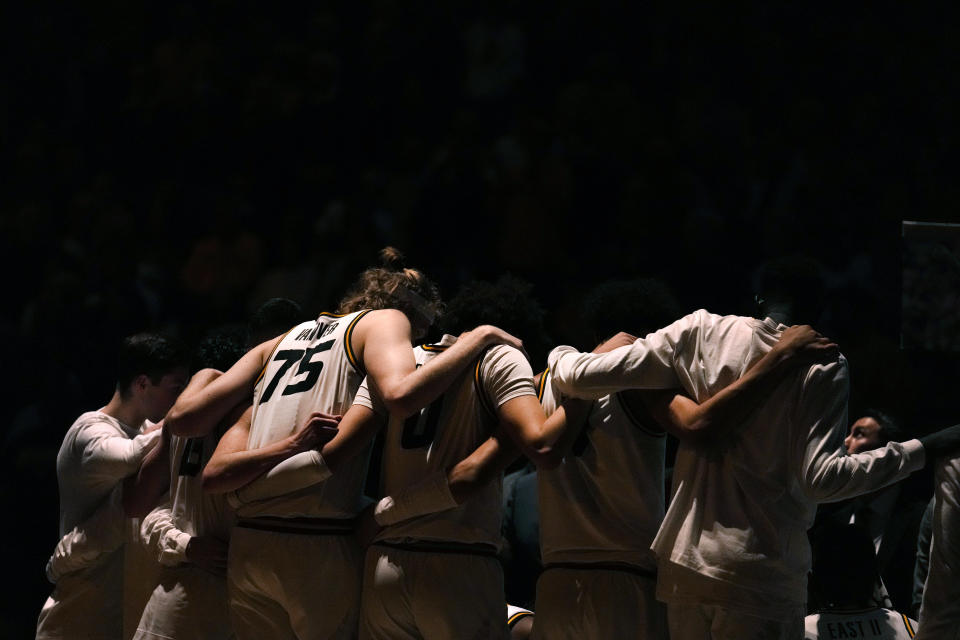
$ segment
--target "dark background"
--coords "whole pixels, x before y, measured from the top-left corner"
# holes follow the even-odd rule
[[[119,337],[143,329],[169,329],[192,343],[216,324],[243,321],[259,303],[277,294],[297,299],[309,314],[333,308],[349,281],[386,243],[397,246],[439,282],[446,297],[471,278],[512,273],[533,282],[553,341],[586,345],[576,309],[587,288],[609,277],[660,276],[674,287],[684,309],[749,314],[756,264],[767,258],[800,250],[821,260],[828,274],[830,308],[819,327],[840,343],[852,366],[851,414],[875,404],[897,414],[912,435],[955,421],[956,351],[900,348],[901,220],[957,221],[958,22],[956,12],[897,2],[863,6],[755,3],[642,5],[481,2],[427,3],[379,1],[281,9],[221,0],[202,3],[23,3],[6,9],[1,114],[0,260],[6,277],[0,327],[6,347],[2,503],[13,570],[0,611],[7,637],[29,637],[49,587],[41,571],[57,539],[56,450],[76,415],[104,405],[112,392],[114,348]],[[958,313],[950,301],[938,299],[938,318]]]

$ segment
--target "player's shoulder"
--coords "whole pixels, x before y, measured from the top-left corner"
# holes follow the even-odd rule
[[[480,360],[484,369],[492,369],[510,366],[524,366],[531,369],[531,377],[532,375],[532,369],[526,356],[523,352],[513,346],[502,344],[498,344],[487,348],[481,356]]]
[[[70,430],[78,434],[109,433],[123,434],[123,430],[118,421],[110,416],[100,411],[89,411],[80,415],[71,426]]]

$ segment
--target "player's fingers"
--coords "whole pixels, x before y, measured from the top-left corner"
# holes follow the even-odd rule
[[[314,416],[309,420],[309,424],[313,429],[332,428],[337,429],[340,419],[324,415],[322,416]]]

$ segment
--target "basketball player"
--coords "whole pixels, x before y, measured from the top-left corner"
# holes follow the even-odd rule
[[[580,425],[588,404],[574,401],[546,418],[536,398],[530,365],[521,351],[503,344],[487,350],[470,369],[462,373],[442,396],[407,421],[391,416],[385,437],[382,480],[385,497],[376,505],[375,518],[382,527],[367,553],[364,576],[360,637],[366,639],[507,638],[508,629],[503,616],[503,574],[496,556],[500,541],[502,467],[515,456],[514,445],[538,464],[555,465],[573,430],[567,424]],[[492,457],[481,475],[493,470],[496,475],[469,499],[460,503],[449,493],[448,469],[488,447],[492,435],[504,457]],[[415,348],[417,362],[425,367],[460,341],[447,333],[438,344]],[[508,296],[499,296],[496,288],[468,288],[472,296],[487,296],[485,307],[491,314]],[[430,499],[414,500],[410,498],[432,484],[436,489]],[[449,306],[461,307],[463,292]]]
[[[811,583],[818,600],[825,604],[818,612],[805,618],[805,640],[831,640],[837,638],[892,640],[909,640],[916,635],[917,623],[902,613],[877,606],[872,603],[878,568],[872,538],[862,526],[853,524],[838,525],[831,523],[821,528],[814,538]]]
[[[902,478],[923,466],[926,454],[948,450],[960,434],[958,429],[939,434],[939,438],[890,443],[884,448],[848,456],[839,453],[845,429],[848,380],[846,361],[841,358],[825,364],[816,364],[783,379],[718,447],[706,453],[681,442],[674,474],[674,496],[653,546],[658,558],[658,598],[667,602],[671,637],[795,638],[802,632],[810,551],[805,537],[818,501],[838,500],[874,490]],[[742,375],[750,364],[772,349],[792,317],[816,317],[822,284],[805,263],[789,261],[769,266],[764,275],[760,319],[714,315],[700,310],[653,334],[603,354],[581,354],[568,347],[555,348],[549,360],[555,383],[563,392],[596,398],[625,388],[682,388],[699,404]]]
[[[62,536],[96,510],[126,478],[137,473],[144,458],[161,437],[161,430],[148,421],[160,421],[187,382],[186,358],[179,345],[158,335],[139,334],[123,340],[119,354],[117,387],[112,398],[103,409],[82,414],[67,432],[58,454],[57,471],[60,494],[60,532]],[[92,637],[99,638],[121,638],[123,631],[124,557],[122,548],[116,548],[94,566],[59,577],[53,593],[44,606],[39,617],[37,639]]]
[[[698,419],[683,421],[675,403],[690,399],[673,398],[677,393],[632,390],[604,396],[593,403],[586,425],[572,451],[556,469],[539,471],[540,536],[545,567],[537,584],[537,618],[534,624],[534,637],[555,639],[622,638],[654,639],[667,637],[666,610],[656,599],[656,559],[650,548],[664,515],[664,468],[666,429],[681,440],[701,440],[730,414],[730,403],[756,398],[769,378],[782,372],[771,366],[780,353],[803,353],[804,347],[825,345],[810,328],[797,328],[789,330],[767,358],[734,384],[698,408],[700,424],[693,428]],[[655,279],[605,283],[592,292],[585,307],[598,310],[588,318],[597,339],[611,335],[616,326],[629,326],[642,335],[674,318],[677,305],[666,286]],[[558,393],[549,370],[543,373],[538,389],[546,415],[556,410]]]
[[[520,343],[494,327],[482,327],[466,333],[462,343],[429,366],[417,369],[411,345],[413,338],[424,333],[434,318],[439,302],[436,289],[421,272],[400,267],[395,252],[384,255],[388,266],[366,270],[334,314],[323,313],[315,320],[302,323],[283,336],[257,346],[200,393],[182,397],[166,420],[174,435],[200,434],[237,404],[253,396],[253,413],[248,435],[241,429],[231,429],[221,440],[204,473],[205,487],[222,491],[241,487],[297,453],[316,456],[316,472],[321,478],[330,474],[319,454],[296,447],[317,421],[309,419],[315,410],[339,417],[349,409],[365,374],[390,411],[405,417],[433,400],[485,347],[498,342]],[[349,638],[356,632],[361,566],[360,552],[352,537],[353,519],[362,507],[361,495],[368,456],[362,451],[343,464],[331,478],[307,488],[242,507],[231,539],[228,577],[232,619],[238,638]],[[373,416],[372,403],[360,401],[353,411]],[[308,449],[324,444],[318,439]]]
[[[939,461],[936,470],[936,488],[933,517],[932,538],[929,563],[929,570],[924,587],[920,618],[920,630],[916,637],[921,640],[946,639],[955,640],[960,637],[960,457],[955,456]]]
[[[195,438],[171,437],[169,463],[169,499],[145,518],[141,527],[141,536],[161,567],[159,580],[143,610],[134,636],[135,640],[165,639],[174,640],[225,640],[233,637],[227,600],[226,565],[230,531],[235,521],[233,510],[220,495],[207,494],[202,491],[202,470],[226,427],[237,421],[236,416],[228,416],[211,433]],[[233,329],[218,329],[209,333],[197,348],[197,359],[203,368],[194,375],[191,384],[209,384],[245,353],[245,335]],[[249,421],[252,410],[241,406],[233,413],[242,413],[241,419]],[[274,334],[291,325],[284,321],[281,327],[273,327]]]

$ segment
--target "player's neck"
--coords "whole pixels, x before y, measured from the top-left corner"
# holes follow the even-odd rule
[[[132,396],[125,399],[117,389],[113,396],[106,406],[102,410],[103,413],[116,419],[128,427],[135,429],[139,427],[146,418],[142,411],[138,409]]]
[[[783,325],[791,325],[793,320],[794,312],[793,304],[788,302],[772,302],[764,305],[763,312],[766,316]]]

